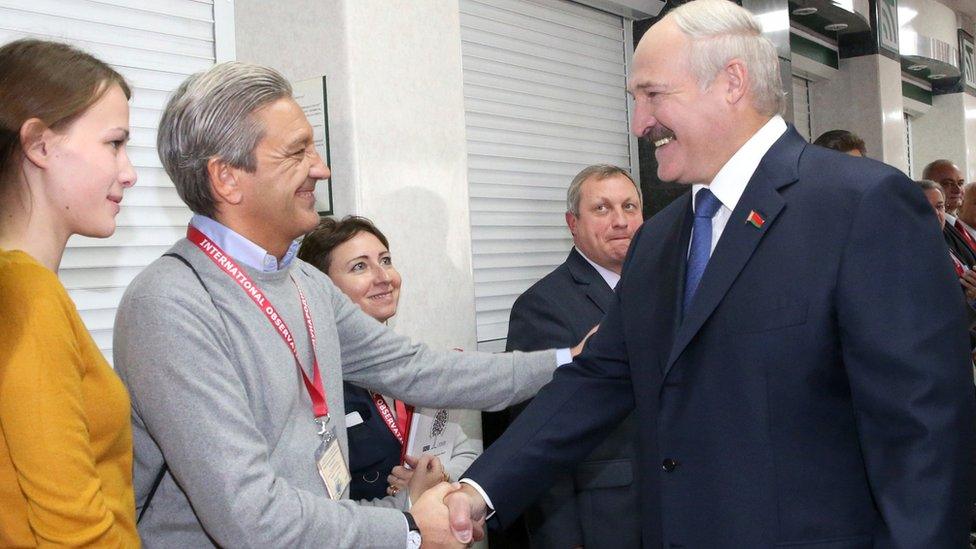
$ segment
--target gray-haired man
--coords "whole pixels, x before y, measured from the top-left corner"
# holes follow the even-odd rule
[[[135,488],[141,535],[146,546],[187,547],[417,547],[451,542],[441,498],[449,487],[446,483],[430,490],[410,508],[405,494],[361,505],[347,499],[348,465],[342,391],[342,378],[420,406],[500,408],[529,397],[550,378],[556,361],[554,352],[519,354],[436,353],[400,337],[360,311],[316,269],[295,258],[295,239],[318,224],[313,195],[316,182],[331,174],[314,148],[312,129],[282,76],[266,67],[227,62],[188,79],[172,97],[161,119],[158,141],[161,160],[184,202],[196,213],[186,236],[134,280],[121,302],[115,328],[115,366],[132,396],[135,457]],[[444,529],[433,528],[435,516]]]
[[[672,10],[645,33],[635,51],[628,90],[635,97],[631,130],[654,143],[658,177],[692,187],[636,232],[612,303],[597,332],[574,363],[561,368],[514,423],[466,472],[462,489],[447,496],[458,538],[470,540],[472,519],[485,519],[490,507],[501,525],[509,522],[561,472],[575,465],[632,410],[637,423],[639,514],[642,547],[852,548],[965,546],[970,518],[974,411],[971,363],[958,285],[922,194],[903,173],[876,161],[852,157],[809,144],[778,115],[784,99],[776,51],[756,16],[727,0],[692,0]]]

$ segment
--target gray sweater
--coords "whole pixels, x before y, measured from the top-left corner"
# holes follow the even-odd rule
[[[330,501],[313,460],[319,442],[309,397],[289,349],[245,292],[191,243],[183,239],[170,250],[191,262],[203,284],[183,262],[169,256],[156,260],[131,283],[122,300],[115,323],[114,363],[131,395],[135,457],[134,483],[137,507],[140,511],[165,460],[167,470],[138,528],[145,547],[405,547],[404,493],[366,505],[349,500]],[[500,409],[530,397],[550,379],[557,360],[553,352],[503,354],[436,352],[396,334],[362,312],[318,270],[297,259],[286,269],[273,273],[247,272],[283,316],[294,336],[303,366],[311,377],[312,355],[292,275],[307,297],[316,331],[316,350],[332,418],[344,456],[348,456],[341,381],[346,380],[420,406],[486,409]]]

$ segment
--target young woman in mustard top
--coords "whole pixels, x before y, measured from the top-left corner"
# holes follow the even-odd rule
[[[138,547],[132,481],[132,451],[129,399],[121,383],[96,346],[56,274],[69,236],[109,237],[114,231],[123,191],[135,183],[136,175],[125,151],[129,132],[129,87],[119,74],[93,57],[62,44],[25,39],[0,47],[0,547],[67,546]]]

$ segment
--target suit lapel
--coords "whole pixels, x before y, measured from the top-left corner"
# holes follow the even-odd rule
[[[613,291],[595,268],[574,248],[567,259],[566,264],[574,280],[578,284],[586,286],[585,293],[589,299],[601,312],[605,314],[611,299]]]
[[[683,309],[683,301],[687,264],[687,259],[693,226],[694,217],[691,205],[692,199],[692,192],[686,192],[680,200],[684,202],[681,206],[682,215],[678,219],[673,232],[675,240],[678,244],[673,251],[669,260],[671,266],[670,270],[675,273],[676,286],[677,290],[672,300],[673,316],[672,314],[673,324],[672,328],[668,333],[674,336],[682,324],[683,317],[686,313]],[[665,372],[670,361],[664,365]],[[670,339],[673,347],[674,339]]]
[[[805,143],[791,126],[771,148],[763,158],[735,208],[708,263],[691,304],[678,328],[670,355],[664,372],[666,376],[689,343],[718,306],[748,261],[766,233],[773,229],[776,219],[785,205],[778,189],[797,180],[797,163]],[[759,229],[746,221],[753,210],[765,220]],[[678,295],[683,296],[683,269],[682,276],[678,283],[682,290]],[[687,239],[683,251],[687,252]]]
[[[624,292],[627,297],[620,300],[629,329],[626,335],[629,342],[641,341],[644,345],[634,345],[656,350],[653,354],[647,353],[647,361],[653,364],[659,374],[665,370],[667,356],[665,352],[673,346],[674,336],[679,325],[681,309],[681,293],[686,265],[686,254],[681,250],[687,250],[690,238],[692,223],[690,212],[690,192],[685,192],[663,211],[656,214],[653,232],[648,231],[649,226],[646,222],[637,241],[631,245],[631,264],[626,264],[617,293]]]

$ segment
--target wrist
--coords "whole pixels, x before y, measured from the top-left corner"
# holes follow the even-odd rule
[[[420,549],[422,542],[420,530],[414,518],[410,512],[402,512],[406,520],[408,529],[407,534],[407,541],[406,545],[407,549]]]

